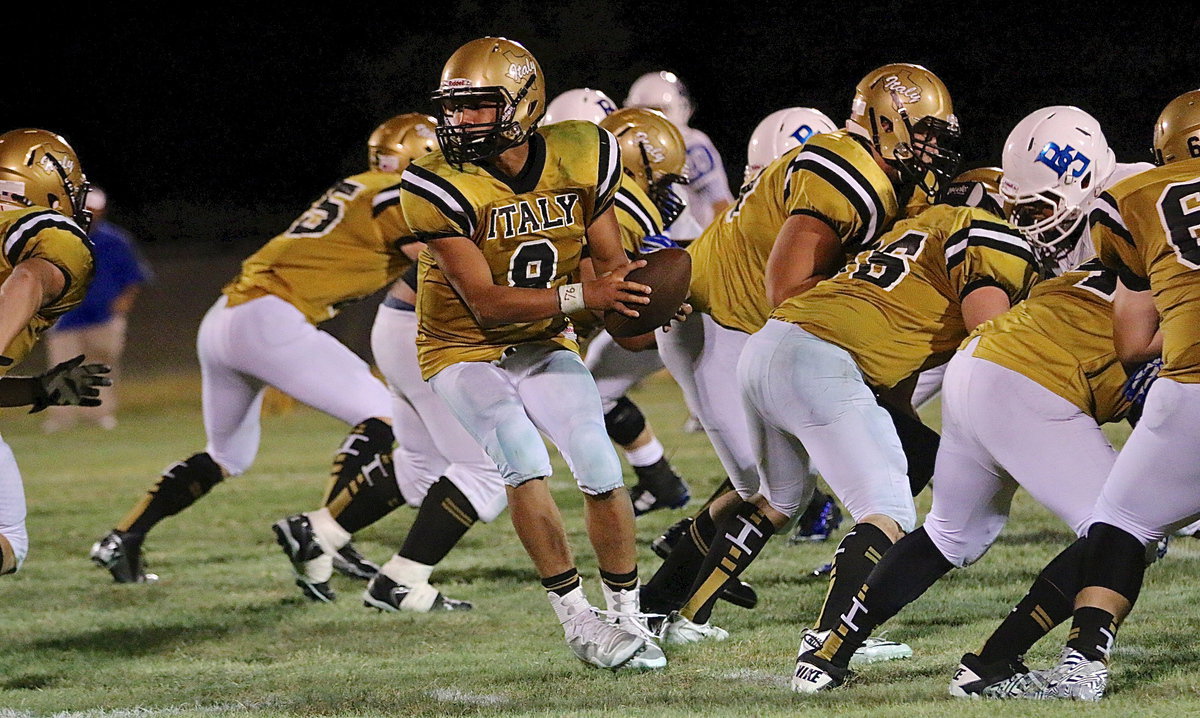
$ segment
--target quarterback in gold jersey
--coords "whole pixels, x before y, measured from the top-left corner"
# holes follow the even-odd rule
[[[187,508],[225,478],[248,471],[257,453],[260,435],[259,415],[265,390],[269,385],[354,427],[335,460],[329,494],[367,474],[377,482],[393,482],[391,408],[387,390],[357,355],[315,325],[335,316],[342,306],[371,294],[397,278],[421,249],[406,225],[398,201],[402,158],[433,150],[433,119],[413,114],[385,122],[368,140],[370,170],[337,182],[281,234],[249,258],[201,322],[197,342],[202,374],[203,416],[208,441],[204,451],[171,465],[156,484],[113,529],[93,546],[92,560],[110,571],[116,581],[138,583],[153,579],[142,569],[141,546],[148,532],[160,521]],[[296,579],[308,596],[321,601],[332,597],[327,584],[299,575]]]
[[[1100,260],[1118,273],[1119,282],[1114,302],[1114,341],[1118,357],[1129,365],[1161,355],[1162,367],[1145,397],[1142,415],[1116,460],[1092,511],[1092,522],[1080,546],[1068,548],[1056,561],[1076,550],[1081,556],[1081,588],[1075,597],[1069,638],[1056,667],[1034,672],[1020,693],[1025,698],[1099,700],[1107,690],[1109,661],[1119,627],[1138,598],[1143,583],[1145,547],[1200,515],[1200,450],[1194,437],[1200,417],[1200,206],[1200,93],[1199,89],[1177,97],[1165,106],[1154,128],[1153,149],[1160,166],[1125,179],[1103,193],[1090,214],[1091,234]]]
[[[39,377],[6,377],[9,367],[25,358],[40,337],[62,315],[82,302],[94,270],[92,247],[85,233],[91,218],[84,205],[89,187],[75,152],[63,138],[44,130],[26,129],[0,133],[0,363],[0,406],[32,406],[35,412],[52,405],[99,405],[98,386],[108,385],[103,365],[82,365],[82,355],[59,365]],[[21,475],[11,448],[0,438],[0,575],[16,572],[26,557],[29,543],[25,524],[26,508]]]
[[[935,193],[940,179],[952,174],[958,158],[950,148],[959,131],[948,90],[934,74],[916,65],[890,63],[871,72],[857,85],[846,130],[810,136],[804,144],[786,151],[744,185],[736,201],[687,248],[693,259],[691,302],[698,315],[658,340],[659,353],[681,388],[690,410],[700,421],[737,493],[722,497],[696,516],[689,528],[690,540],[680,541],[665,564],[645,588],[647,610],[664,613],[676,608],[686,594],[716,532],[716,522],[726,519],[740,498],[750,498],[759,488],[756,460],[738,390],[730,380],[749,335],[763,327],[773,307],[838,271],[848,257],[877,244],[916,188]],[[695,640],[706,630],[682,620],[667,628],[675,640]]]
[[[613,203],[622,182],[618,141],[606,130],[588,122],[564,122],[537,129],[545,110],[545,79],[535,58],[522,45],[503,38],[484,37],[461,46],[446,63],[434,99],[440,106],[438,139],[441,150],[415,161],[403,175],[401,201],[406,219],[417,238],[428,243],[419,265],[417,353],[423,376],[495,462],[505,480],[513,524],[537,570],[572,651],[581,660],[593,666],[662,668],[667,661],[640,619],[632,505],[623,486],[620,465],[606,434],[598,391],[581,359],[570,316],[584,309],[616,310],[634,317],[649,288],[623,279],[642,262],[630,262],[623,250]],[[552,468],[539,429],[559,448],[585,497],[588,532],[597,555],[610,621],[600,620],[585,597],[558,510],[545,482]],[[579,283],[579,267],[586,247],[599,278]]]

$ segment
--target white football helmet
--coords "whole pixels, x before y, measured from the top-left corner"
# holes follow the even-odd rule
[[[1068,253],[1080,237],[1077,230],[1085,220],[1091,205],[1107,184],[1116,162],[1097,120],[1085,111],[1071,106],[1052,106],[1035,111],[1019,122],[1006,141],[1002,156],[1003,178],[999,189],[1007,203],[1010,220],[1045,257]]]
[[[660,71],[645,74],[638,78],[631,87],[625,102],[626,107],[644,107],[660,110],[674,124],[681,130],[687,126],[694,109],[687,89],[675,74],[669,71]]]
[[[615,102],[602,91],[588,88],[576,88],[560,94],[548,105],[543,124],[550,124],[570,120],[583,120],[598,124],[607,116],[617,110]]]
[[[744,175],[744,181],[748,181],[765,166],[791,149],[802,144],[815,134],[837,131],[837,127],[832,120],[823,113],[813,108],[794,107],[779,110],[770,114],[757,125],[750,139],[747,151],[747,164]]]

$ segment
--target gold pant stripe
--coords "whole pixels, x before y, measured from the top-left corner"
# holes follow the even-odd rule
[[[832,632],[826,639],[822,646],[815,654],[815,655],[828,661],[832,661],[835,654],[843,643],[843,638]]]

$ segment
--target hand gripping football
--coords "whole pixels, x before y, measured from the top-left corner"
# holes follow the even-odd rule
[[[639,313],[638,317],[629,317],[613,310],[606,311],[604,315],[605,328],[612,336],[620,338],[631,337],[651,332],[668,323],[689,295],[691,268],[691,257],[685,250],[677,248],[667,248],[641,256],[648,264],[632,271],[625,277],[629,281],[651,286],[650,304],[633,306]]]

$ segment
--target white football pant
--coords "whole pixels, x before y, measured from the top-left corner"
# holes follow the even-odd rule
[[[230,308],[225,296],[220,297],[203,318],[196,341],[201,368],[203,415],[208,442],[206,451],[229,475],[240,475],[250,467],[256,456],[261,435],[260,412],[265,386],[271,385],[299,401],[354,426],[370,418],[391,417],[390,396],[385,385],[372,375],[366,362],[327,333],[310,324],[298,309],[277,296],[267,295]]]
[[[417,358],[416,341],[418,319],[414,311],[394,308],[380,304],[372,330],[371,345],[375,361],[392,391],[393,425],[398,445],[394,457],[397,482],[407,505],[419,507],[430,487],[443,475],[450,480],[471,503],[480,519],[485,522],[493,521],[507,506],[505,486],[495,464],[452,414],[444,402],[422,378]]]
[[[907,472],[907,460],[889,413],[880,407],[849,352],[816,336],[791,323],[772,319],[746,343],[737,369],[763,494],[773,509],[791,517],[808,505],[815,484],[814,467],[857,523],[866,515],[881,514],[890,517],[906,532],[913,529],[916,518]]]
[[[741,497],[746,500],[759,490],[759,480],[749,436],[747,421],[736,379],[738,360],[749,337],[746,333],[723,327],[705,313],[695,312],[683,323],[672,323],[670,332],[657,331],[656,338],[662,361],[679,385],[691,413],[699,419],[728,476]]]
[[[550,458],[539,430],[558,448],[584,494],[602,494],[624,486],[621,467],[606,430],[595,382],[576,352],[546,344],[521,344],[510,348],[505,357],[495,362],[464,362],[448,366],[430,379],[430,384],[470,435],[481,445],[499,469],[506,484],[515,487],[530,480],[551,475]]]
[[[652,350],[637,352],[626,350],[617,343],[607,331],[602,331],[588,343],[585,364],[594,378],[601,400],[602,410],[606,414],[614,408],[618,400],[627,393],[634,385],[664,366],[657,351]]]
[[[1085,534],[1093,508],[1117,455],[1096,421],[1072,403],[1017,372],[973,355],[976,339],[948,362],[942,393],[942,433],[932,484],[932,507],[924,522],[925,531],[943,556],[958,568],[974,563],[985,554],[1006,524],[1014,492],[1020,487],[1067,524],[1078,535]]]
[[[1196,429],[1200,424],[1200,384],[1178,382],[1164,377],[1155,381],[1147,395],[1141,419],[1125,443],[1099,496],[1093,512],[1093,522],[1103,522],[1127,531],[1145,544],[1156,542],[1174,529],[1200,517],[1200,442],[1196,441]]]
[[[11,448],[0,437],[0,536],[4,537],[10,545],[16,558],[16,567],[19,569],[28,551],[29,542],[25,523],[26,517],[26,504],[21,475]]]

